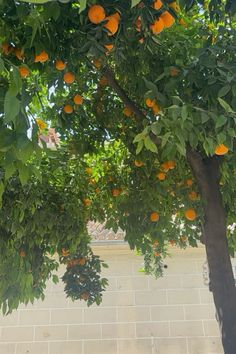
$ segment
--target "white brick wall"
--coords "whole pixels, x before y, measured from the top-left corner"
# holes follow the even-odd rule
[[[68,300],[63,292],[63,284],[49,284],[44,302],[39,301],[27,307],[23,306],[11,315],[5,318],[0,316],[0,354],[140,354],[219,354],[224,353],[220,343],[218,326],[215,320],[214,307],[212,303],[212,296],[203,282],[202,267],[205,260],[204,248],[183,250],[171,249],[172,257],[166,260],[167,267],[164,277],[157,280],[140,272],[143,260],[128,249],[126,245],[94,246],[94,251],[99,254],[109,265],[109,269],[104,269],[104,276],[109,277],[109,288],[105,294],[103,303],[98,307],[94,305],[90,309],[81,301],[72,302]],[[63,274],[62,268],[59,274]]]

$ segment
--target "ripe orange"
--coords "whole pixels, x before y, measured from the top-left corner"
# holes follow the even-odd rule
[[[176,162],[172,160],[168,161],[167,162],[168,167],[170,170],[175,168],[176,166]]]
[[[196,219],[197,215],[194,209],[189,209],[185,211],[185,216],[188,220],[193,221]]]
[[[121,194],[121,190],[119,189],[113,189],[112,192],[112,196],[115,197],[119,196]]]
[[[159,172],[156,176],[156,178],[160,180],[161,181],[165,180],[166,178],[166,174],[162,172]]]
[[[16,57],[20,60],[22,60],[24,57],[24,53],[22,49],[16,48],[15,47],[14,52]]]
[[[68,84],[72,84],[75,80],[75,75],[73,73],[69,72],[68,72],[64,74],[64,82]]]
[[[133,114],[132,110],[128,107],[125,107],[123,111],[123,114],[128,117],[129,117]]]
[[[148,97],[145,101],[145,102],[147,106],[147,107],[152,108],[155,104],[155,100],[156,99],[152,100],[149,98]]]
[[[159,10],[163,5],[162,1],[160,0],[155,0],[153,4],[154,9]]]
[[[174,24],[175,20],[173,16],[167,11],[166,11],[159,17],[162,19],[164,26],[164,27],[168,28],[172,26]]]
[[[154,34],[158,34],[162,32],[165,26],[165,25],[161,17],[160,17],[156,19],[154,23],[150,25],[150,29],[153,33]]]
[[[63,247],[61,253],[63,257],[65,257],[69,256],[69,250],[67,250],[64,248]]]
[[[227,154],[229,150],[224,144],[222,144],[218,145],[215,149],[215,154],[220,156],[223,155]]]
[[[105,11],[103,7],[99,5],[95,5],[91,6],[88,12],[88,16],[91,23],[92,22],[94,24],[98,24],[104,20],[106,16],[106,15]]]
[[[150,216],[150,221],[153,222],[157,222],[159,219],[159,214],[156,212],[152,212]]]
[[[160,112],[160,108],[155,102],[152,108],[154,114],[156,115]]]
[[[168,172],[170,168],[169,166],[169,162],[167,162],[169,161],[165,162],[161,164],[161,168],[164,172]]]
[[[66,67],[66,63],[61,60],[56,60],[55,65],[56,69],[60,71],[63,71]]]
[[[109,52],[112,51],[112,50],[114,46],[113,44],[108,44],[104,45],[104,46]]]
[[[112,16],[116,18],[119,23],[121,17],[119,12],[117,12],[112,15]]]
[[[196,192],[194,191],[192,191],[188,193],[188,198],[193,201],[198,199],[198,196]]]
[[[25,251],[21,250],[19,254],[21,258],[24,258],[26,255]]]
[[[73,107],[70,105],[65,105],[63,109],[65,113],[69,114],[73,113]]]
[[[19,69],[19,73],[21,77],[22,78],[26,78],[29,74],[30,72],[28,68],[24,66],[20,66]]]
[[[86,259],[87,258],[83,257],[79,259],[78,264],[82,266],[84,266],[86,263]]]
[[[102,63],[100,59],[94,58],[93,61],[93,65],[98,69],[100,69],[102,65]]]
[[[8,55],[11,51],[11,46],[7,43],[3,43],[2,46],[2,52],[4,55]]]
[[[92,203],[90,199],[87,198],[83,200],[83,204],[86,206],[90,206],[91,204]]]
[[[33,61],[42,63],[46,62],[49,58],[49,57],[46,51],[42,51],[41,53],[35,56],[35,60]]]
[[[108,31],[108,35],[110,36],[114,35],[117,31],[119,26],[119,21],[117,20],[117,16],[115,15],[111,15],[107,17],[106,16],[106,21],[107,21],[104,25],[104,26]]]
[[[86,301],[87,301],[89,297],[89,293],[87,292],[83,292],[81,295],[81,299],[82,299]]]
[[[136,167],[141,167],[145,164],[143,162],[139,160],[135,160],[134,163]]]
[[[77,94],[76,94],[73,99],[74,103],[77,105],[82,105],[83,101],[83,97],[81,95]]]
[[[100,86],[104,87],[104,86],[108,85],[108,79],[104,76],[102,76],[99,82]]]
[[[185,182],[187,186],[192,186],[193,184],[193,180],[191,179],[187,179],[186,182]]]

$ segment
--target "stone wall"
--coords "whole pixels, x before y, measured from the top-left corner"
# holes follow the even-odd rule
[[[105,294],[102,305],[88,308],[80,301],[72,302],[65,297],[62,284],[49,284],[44,302],[39,301],[27,307],[22,307],[6,318],[0,317],[0,354],[140,354],[216,354],[223,353],[219,337],[219,332],[215,317],[212,297],[203,281],[203,265],[205,261],[205,255],[203,247],[182,251],[171,248],[171,258],[167,259],[164,277],[157,280],[144,274],[139,271],[142,266],[143,259],[131,252],[126,244],[94,245],[94,252],[98,254],[110,265],[109,269],[105,269],[104,274],[109,280],[109,288]],[[64,273],[61,268],[60,274]]]

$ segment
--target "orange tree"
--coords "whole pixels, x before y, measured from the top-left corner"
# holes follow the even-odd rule
[[[169,244],[197,246],[199,239],[205,244],[210,276],[210,289],[213,293],[225,354],[234,354],[236,345],[236,293],[230,257],[235,248],[235,154],[236,86],[234,1],[182,1],[178,4],[170,1],[113,1],[55,1],[36,0],[20,2],[0,0],[0,35],[1,45],[0,70],[0,150],[1,176],[0,189],[2,198],[1,221],[2,284],[0,298],[4,311],[17,307],[20,302],[33,301],[34,297],[42,297],[46,280],[59,263],[51,256],[58,251],[59,262],[68,264],[65,275],[66,291],[69,296],[99,303],[107,281],[99,277],[102,262],[91,253],[86,227],[88,220],[107,221],[107,226],[115,230],[120,226],[126,233],[126,241],[144,255],[146,272],[158,275],[162,272],[162,262]],[[54,152],[47,151],[46,142],[58,143],[52,128],[60,133],[61,146]],[[9,263],[12,258],[14,267],[9,273]]]

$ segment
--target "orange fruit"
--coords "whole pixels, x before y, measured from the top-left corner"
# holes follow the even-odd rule
[[[174,24],[175,20],[173,16],[167,11],[165,11],[160,17],[161,20],[163,21],[164,27],[168,28],[172,26]]]
[[[35,56],[35,60],[33,61],[42,63],[46,62],[49,58],[49,57],[46,51],[42,51],[41,53]]]
[[[156,115],[160,112],[160,108],[155,102],[152,108],[154,114]]]
[[[112,51],[112,50],[114,46],[113,44],[108,44],[104,45],[104,46],[109,52]]]
[[[145,102],[147,106],[147,107],[152,108],[155,104],[155,100],[156,99],[152,100],[149,98],[148,97],[145,101]]]
[[[88,175],[92,175],[93,173],[93,172],[92,168],[88,167],[87,168],[86,166],[85,171]]]
[[[186,210],[184,214],[187,219],[191,221],[194,221],[196,219],[197,215],[194,209],[189,209],[187,210]]]
[[[16,48],[15,47],[14,52],[16,57],[20,60],[22,60],[24,57],[24,53],[22,49]]]
[[[69,250],[67,250],[64,248],[63,247],[61,253],[63,257],[65,257],[69,256]]]
[[[21,77],[22,78],[26,78],[29,74],[30,72],[28,68],[24,66],[20,66],[19,69],[19,73]]]
[[[123,114],[128,117],[129,117],[133,114],[132,110],[128,107],[125,107],[123,111]]]
[[[175,12],[179,12],[180,10],[180,8],[176,1],[174,1],[175,2],[171,2],[169,5],[168,3],[169,8],[172,8]]]
[[[134,163],[136,167],[141,167],[145,164],[143,162],[139,160],[135,160]]]
[[[193,201],[198,199],[198,196],[196,192],[194,191],[192,191],[188,193],[188,198]]]
[[[20,257],[24,258],[26,255],[25,251],[21,250],[19,254],[20,256]]]
[[[191,179],[187,179],[186,182],[185,182],[187,186],[192,186],[193,184],[193,180]]]
[[[84,266],[86,263],[86,259],[87,258],[83,257],[79,259],[78,264],[82,266]]]
[[[120,17],[121,17],[119,12],[117,12],[112,15],[112,16],[117,19],[118,23],[120,21]]]
[[[171,68],[170,71],[170,76],[175,77],[176,75],[177,77],[180,71],[178,70],[180,69],[175,68]]]
[[[156,212],[152,212],[150,216],[150,221],[153,222],[157,222],[159,219],[159,214]]]
[[[73,107],[70,105],[65,105],[63,109],[65,113],[69,114],[73,113]]]
[[[166,178],[166,174],[162,172],[159,172],[156,176],[156,178],[160,180],[161,181],[165,180]]]
[[[55,65],[56,69],[60,71],[63,71],[66,67],[66,63],[61,60],[56,60]]]
[[[158,0],[154,1],[153,5],[154,9],[159,10],[163,5],[162,1],[161,0]]]
[[[102,76],[99,82],[100,86],[104,87],[104,86],[108,85],[108,79],[104,76]]]
[[[223,155],[227,154],[229,150],[224,144],[222,144],[218,145],[215,149],[215,154],[220,156]]]
[[[2,46],[2,52],[4,55],[8,55],[11,51],[11,46],[7,43],[3,43]]]
[[[150,29],[153,33],[154,34],[158,34],[162,32],[165,26],[165,25],[161,17],[160,17],[156,19],[154,23],[150,25]]]
[[[83,204],[86,206],[90,206],[91,204],[92,203],[90,199],[87,198],[83,200]]]
[[[89,293],[87,292],[83,292],[80,297],[82,297],[80,298],[84,300],[87,301],[89,297]]]
[[[167,162],[168,167],[170,170],[175,168],[176,166],[176,162],[172,160],[168,161]]]
[[[102,65],[102,63],[100,59],[95,58],[94,60],[93,58],[93,65],[98,69],[100,69]]]
[[[117,16],[112,15],[107,17],[106,16],[106,21],[107,21],[104,25],[104,26],[108,31],[108,35],[110,36],[114,35],[117,31],[119,26],[119,21],[117,20]]]
[[[121,194],[121,190],[119,189],[113,189],[112,192],[112,196],[115,197],[119,196]]]
[[[169,161],[165,162],[161,164],[161,168],[164,172],[168,172],[170,168],[169,166],[169,162],[167,162]]]
[[[67,84],[72,84],[75,80],[75,75],[73,73],[69,72],[67,72],[66,74],[65,72],[63,79],[64,77],[64,82]]]
[[[136,27],[136,29],[139,33],[141,30],[141,26],[142,24],[141,17],[139,16],[136,21],[135,23]]]
[[[106,15],[105,11],[103,7],[99,5],[95,5],[91,6],[88,12],[88,17],[91,23],[92,22],[94,24],[98,24],[102,22],[105,19]]]
[[[77,105],[81,105],[83,102],[83,97],[81,95],[77,94],[76,94],[73,99],[74,103]]]

